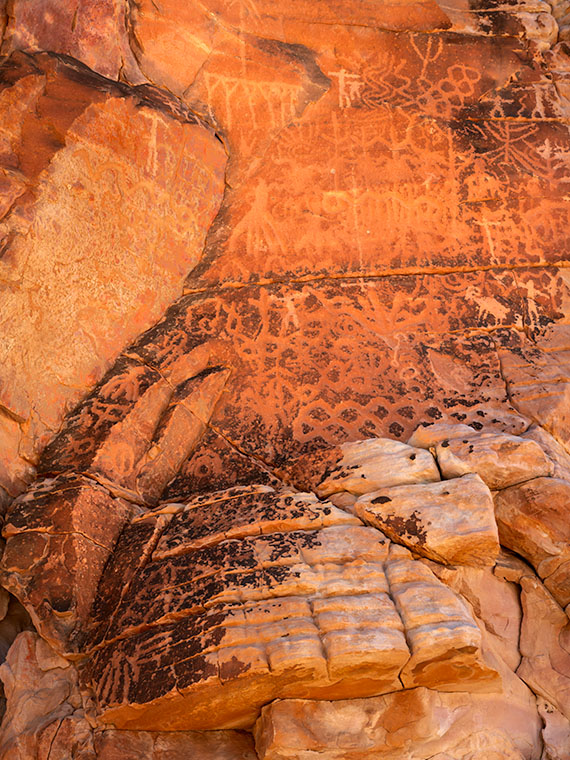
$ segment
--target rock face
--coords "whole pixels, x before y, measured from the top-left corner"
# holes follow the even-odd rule
[[[0,506],[3,534],[0,563],[1,760],[312,760],[570,760],[570,446],[568,220],[570,133],[570,16],[567,3],[397,0],[0,0]]]
[[[3,135],[0,147],[0,270],[2,294],[0,372],[0,487],[15,497],[30,477],[30,462],[36,462],[38,450],[58,428],[65,413],[97,381],[124,345],[157,320],[171,299],[180,293],[182,276],[197,263],[207,230],[220,204],[226,156],[218,139],[187,108],[166,94],[148,86],[133,88],[101,78],[81,64],[46,53],[31,55],[16,52],[0,66],[0,117]]]
[[[570,512],[570,482],[553,478],[536,478],[500,492],[496,498],[496,514],[502,544],[520,554],[531,563],[546,586],[561,606],[565,607],[570,604],[570,527],[568,519]]]
[[[276,702],[265,708],[255,730],[259,755],[262,760],[308,760],[316,756],[329,760],[365,760],[372,758],[395,760],[405,757],[415,760],[426,760],[431,757],[500,757],[510,759],[539,755],[539,726],[529,694],[511,703],[508,710],[494,697],[459,694],[442,694],[421,687],[397,693],[365,700],[336,702],[292,700]]]
[[[121,537],[102,577],[91,630],[79,638],[81,645],[94,653],[82,673],[84,682],[95,689],[103,721],[121,728],[182,728],[251,727],[262,705],[277,697],[356,697],[389,692],[415,684],[429,684],[445,690],[491,690],[498,688],[497,675],[482,659],[480,633],[467,607],[429,571],[404,552],[396,553],[381,533],[363,526],[358,519],[310,495],[262,488],[221,492],[186,505],[166,505],[134,521]]]

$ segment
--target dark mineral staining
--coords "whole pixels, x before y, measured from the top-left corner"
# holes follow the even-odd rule
[[[425,545],[427,536],[426,532],[423,527],[422,523],[415,510],[407,519],[401,516],[391,515],[383,517],[382,521],[388,535],[394,537],[402,538],[406,536],[410,539],[417,539],[417,543],[421,546]]]

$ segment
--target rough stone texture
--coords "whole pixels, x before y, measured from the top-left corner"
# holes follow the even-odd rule
[[[87,623],[90,609],[95,597],[99,578],[124,525],[134,512],[132,505],[120,499],[113,499],[105,489],[80,476],[60,476],[53,479],[37,481],[29,491],[14,502],[5,522],[4,533],[8,540],[2,560],[2,581],[5,587],[26,603],[36,625],[46,639],[60,651],[66,651],[66,645],[73,631]]]
[[[473,435],[474,428],[458,423],[454,424],[448,423],[424,423],[417,428],[407,441],[408,445],[428,449],[445,440],[468,437]]]
[[[64,413],[88,391],[128,341],[155,322],[180,289],[183,276],[198,262],[206,231],[219,207],[226,155],[216,136],[176,100],[147,86],[131,88],[103,79],[79,63],[43,53],[32,56],[16,52],[0,66],[0,119],[3,137],[0,143],[0,287],[2,291],[0,362],[0,486],[15,497],[30,478],[30,462],[58,428]]]
[[[20,635],[11,649],[7,660],[0,668],[0,674],[8,699],[8,709],[4,716],[1,729],[0,756],[3,760],[105,760],[188,760],[191,756],[203,760],[257,760],[251,736],[245,733],[219,731],[203,733],[175,732],[126,732],[93,730],[84,713],[75,669],[46,645],[35,633],[28,632]]]
[[[253,753],[244,734],[104,732],[102,719],[145,728],[251,726],[267,699],[301,697],[309,704],[349,697],[353,722],[318,734],[295,727],[270,751],[302,758],[316,741],[320,754],[357,751],[343,746],[350,729],[367,724],[358,697],[393,689],[383,700],[405,700],[429,687],[425,710],[392,718],[407,753],[436,760],[537,760],[564,753],[564,722],[567,717],[567,618],[566,541],[562,502],[570,446],[568,220],[570,66],[567,1],[356,0],[0,0],[0,70],[0,331],[0,509],[7,512],[2,581],[24,601],[41,635],[77,664],[52,668],[74,683],[78,669],[93,735],[83,734],[84,718],[42,721],[38,710],[21,729],[21,760],[65,760],[81,753],[155,755]],[[449,482],[475,471],[502,498],[532,479],[554,496],[539,512],[522,496],[502,524],[504,549],[494,567],[446,566],[396,545],[353,515],[356,497],[390,487],[441,487],[433,449]],[[0,744],[26,712],[12,689]],[[8,608],[2,647],[22,623]],[[539,704],[514,671],[561,716]]]
[[[260,760],[310,760],[316,757],[328,760],[399,760],[403,757],[413,760],[426,760],[430,758],[500,758],[515,760],[522,757],[539,759],[539,741],[540,721],[534,713],[531,693],[512,695],[509,704],[503,697],[462,694],[443,694],[423,688],[416,688],[382,697],[340,702],[289,700],[275,702],[264,709],[255,729],[256,745]]]
[[[173,760],[245,760],[257,760],[252,737],[244,732],[230,731],[190,732],[130,732],[109,730],[96,733],[94,740],[98,760]]]
[[[491,489],[500,489],[544,475],[551,475],[554,469],[553,464],[542,449],[535,441],[505,434],[481,434],[483,435],[442,441],[436,445],[437,460],[443,476],[447,478],[454,478],[467,473],[477,473]]]
[[[496,515],[501,543],[521,555],[531,563],[546,586],[561,606],[565,607],[570,604],[570,482],[554,478],[537,478],[505,490],[495,495]]]
[[[29,760],[33,758],[51,758],[77,760],[96,760],[92,742],[91,728],[85,717],[77,682],[77,672],[67,661],[56,655],[42,639],[32,632],[24,632],[19,635],[9,652],[6,661],[0,668],[0,675],[7,698],[7,709],[1,726],[0,757],[4,760]]]
[[[540,426],[534,424],[520,437],[529,438],[537,442],[553,463],[554,467],[552,474],[554,478],[570,481],[570,456],[562,444]]]
[[[34,0],[18,0],[11,4],[11,10],[3,37],[2,54],[6,55],[15,50],[30,52],[47,50],[72,56],[104,76],[137,84],[145,79],[138,73],[135,59],[129,46],[127,30],[127,0],[82,0],[78,2],[70,0],[43,0],[40,4]]]
[[[570,744],[570,722],[563,716],[548,702],[541,698],[537,698],[538,710],[544,724],[542,731],[542,738],[544,746],[543,756],[543,760],[562,760],[568,755]]]
[[[567,292],[564,270],[567,159],[565,101],[558,83],[564,81],[565,50],[539,52],[557,28],[548,7],[467,10],[469,23],[452,18],[454,10],[432,3],[296,3],[278,10],[266,2],[185,4],[147,1],[135,4],[130,17],[131,40],[144,76],[178,94],[219,130],[230,153],[227,192],[200,264],[187,281],[188,296],[171,307],[163,324],[136,345],[144,361],[157,368],[200,345],[207,346],[213,360],[235,370],[211,421],[215,431],[188,460],[178,484],[188,490],[205,481],[226,478],[220,487],[239,483],[240,451],[273,466],[323,443],[335,444],[368,436],[390,435],[404,440],[420,422],[440,417],[520,434],[529,424],[512,405],[498,351],[511,337],[523,342],[566,314]]]
[[[355,513],[366,523],[378,528],[393,541],[403,544],[418,554],[445,564],[493,565],[499,552],[499,539],[495,522],[493,498],[490,491],[477,474],[464,476],[439,483],[384,488],[359,498],[354,506]]]
[[[370,439],[363,441],[351,442],[334,448],[322,450],[301,457],[287,467],[277,471],[279,476],[299,488],[309,488],[323,498],[345,491],[357,495],[368,493],[385,486],[394,486],[411,483],[431,482],[440,480],[439,470],[431,453],[390,439]]]
[[[520,646],[522,660],[516,674],[529,685],[535,692],[557,708],[570,721],[570,631],[568,618],[549,593],[536,578],[527,577],[521,580],[521,597],[523,612]]]
[[[469,605],[476,620],[483,624],[487,637],[491,639],[495,655],[500,658],[511,671],[515,672],[520,663],[519,639],[522,616],[519,587],[512,582],[504,582],[504,579],[499,580],[490,568],[456,567],[447,567],[431,561],[429,567],[439,579],[461,596]]]
[[[404,552],[397,552],[380,532],[363,526],[358,519],[312,496],[262,487],[229,491],[196,498],[187,505],[166,505],[133,521],[122,535],[102,578],[90,626],[78,643],[93,654],[81,673],[84,684],[94,688],[102,721],[125,729],[251,727],[262,704],[278,697],[359,697],[420,684],[451,690],[491,691],[498,688],[497,673],[482,660],[480,633],[465,604],[427,569]]]
[[[570,441],[570,431],[568,367],[570,344],[570,332],[568,324],[552,324],[539,333],[533,341],[525,340],[523,336],[511,332],[501,336],[499,343],[499,355],[510,398],[517,408],[530,419],[542,426],[568,448]]]

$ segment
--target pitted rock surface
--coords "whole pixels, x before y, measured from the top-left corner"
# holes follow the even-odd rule
[[[133,521],[123,534],[103,575],[89,630],[81,637],[81,644],[92,657],[82,670],[83,684],[94,687],[102,720],[124,729],[251,727],[262,704],[279,697],[356,697],[393,691],[409,685],[428,684],[447,690],[492,690],[498,688],[497,674],[482,660],[480,633],[466,605],[409,555],[390,555],[390,542],[376,529],[364,527],[357,518],[311,495],[260,488],[222,492],[183,505],[166,505]],[[135,569],[137,557],[146,558]],[[127,556],[135,565],[125,567]]]
[[[19,599],[0,593],[0,639],[9,659],[0,670],[9,703],[0,732],[0,760],[171,760],[198,755],[205,760],[358,760],[369,757],[422,760],[568,760],[570,670],[566,487],[570,481],[568,206],[570,84],[569,13],[566,0],[397,0],[0,0],[0,509],[5,517],[1,583]]]

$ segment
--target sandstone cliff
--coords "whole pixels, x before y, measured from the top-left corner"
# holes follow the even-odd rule
[[[0,676],[4,691],[0,760],[400,760],[570,760],[570,281],[567,274],[570,166],[570,12],[566,2],[467,0],[0,0],[0,503],[4,531],[0,568]]]

